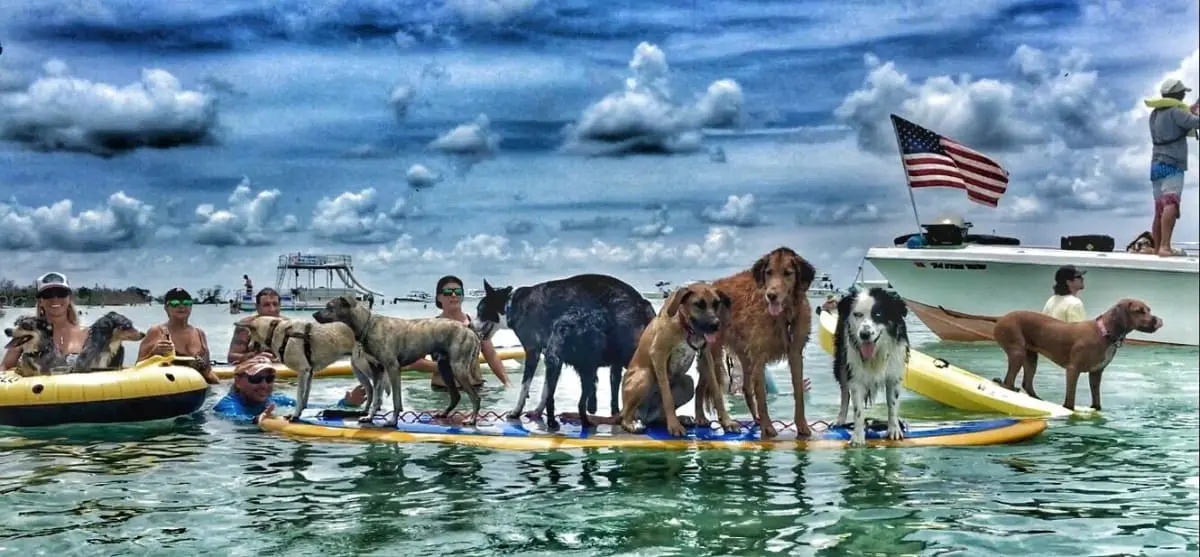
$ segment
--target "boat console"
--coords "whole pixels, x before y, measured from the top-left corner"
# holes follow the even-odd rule
[[[968,244],[985,245],[1019,246],[1020,239],[1002,236],[982,234],[970,234],[969,230],[973,225],[969,222],[965,222],[959,215],[948,215],[935,219],[934,223],[920,225],[926,231],[922,233],[912,233],[896,237],[893,245],[914,248],[941,248],[960,247]]]

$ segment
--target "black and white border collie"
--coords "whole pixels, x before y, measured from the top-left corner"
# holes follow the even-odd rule
[[[853,427],[851,446],[865,445],[865,413],[881,386],[885,389],[888,412],[887,437],[892,440],[901,440],[903,435],[899,421],[900,389],[909,356],[909,343],[905,321],[908,311],[904,300],[894,292],[876,287],[864,291],[853,288],[837,303],[838,319],[835,331],[834,374],[840,389],[840,406],[835,424],[846,424],[847,405],[853,404]]]

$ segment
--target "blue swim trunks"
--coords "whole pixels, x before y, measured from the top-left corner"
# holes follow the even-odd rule
[[[1183,170],[1173,165],[1155,161],[1151,163],[1150,174],[1150,180],[1155,181],[1185,173]]]

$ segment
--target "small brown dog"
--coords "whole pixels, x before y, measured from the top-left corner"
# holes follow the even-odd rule
[[[636,432],[642,402],[655,384],[662,399],[661,415],[671,436],[683,436],[687,432],[676,413],[676,405],[672,387],[678,388],[683,380],[688,388],[692,385],[686,374],[699,353],[698,373],[699,381],[695,387],[695,423],[708,425],[704,407],[706,403],[716,410],[720,424],[725,431],[740,431],[740,425],[729,416],[724,404],[722,374],[717,374],[707,348],[729,318],[732,301],[728,295],[709,284],[695,283],[676,289],[667,299],[663,307],[643,332],[622,383],[621,425],[626,431]]]
[[[1063,407],[1074,410],[1077,381],[1080,374],[1089,374],[1092,408],[1101,410],[1100,384],[1103,372],[1112,360],[1128,333],[1135,331],[1153,333],[1162,327],[1164,321],[1152,314],[1147,304],[1136,299],[1122,299],[1096,319],[1069,323],[1041,313],[1022,310],[1009,312],[997,320],[993,334],[995,340],[1006,354],[1008,365],[1007,374],[1001,385],[1015,391],[1016,375],[1024,368],[1022,387],[1029,396],[1037,398],[1034,383],[1039,353],[1066,370],[1066,393]]]

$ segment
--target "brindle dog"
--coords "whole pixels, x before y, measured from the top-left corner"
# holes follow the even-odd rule
[[[460,389],[465,390],[473,405],[471,416],[464,424],[475,425],[480,410],[481,398],[472,381],[473,372],[479,364],[482,341],[472,328],[458,321],[442,318],[405,319],[375,314],[352,297],[340,296],[329,301],[325,308],[314,313],[313,318],[320,323],[342,322],[354,330],[355,340],[362,345],[363,350],[383,366],[391,387],[395,412],[388,425],[395,426],[402,407],[400,374],[401,370],[427,355],[437,355],[439,372],[450,394],[450,402],[445,411],[434,415],[439,418],[448,417],[461,400]]]

